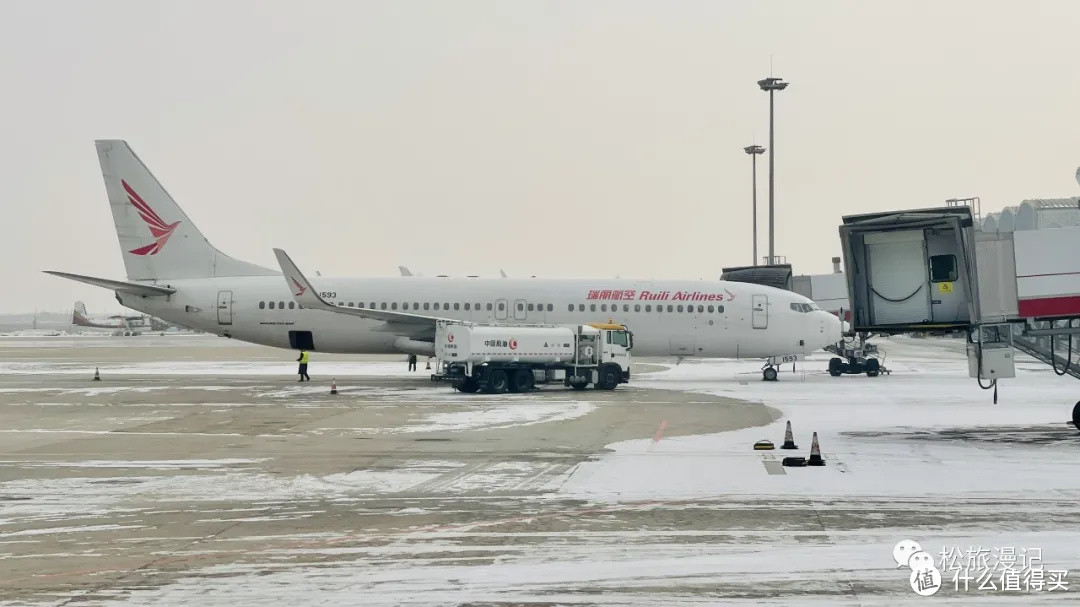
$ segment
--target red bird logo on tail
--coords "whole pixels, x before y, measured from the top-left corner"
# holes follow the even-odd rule
[[[128,252],[138,255],[155,255],[163,248],[175,229],[182,222],[178,221],[168,225],[134,190],[126,181],[122,180],[122,186],[127,193],[129,201],[137,210],[140,216],[146,223],[155,241],[148,245],[134,249]]]
[[[294,296],[299,297],[303,295],[306,292],[307,288],[301,285],[295,278],[291,278],[291,280],[296,287],[298,291],[294,293]]]

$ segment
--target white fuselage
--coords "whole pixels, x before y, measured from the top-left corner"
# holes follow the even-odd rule
[[[690,356],[736,358],[758,358],[811,352],[840,340],[840,320],[825,311],[810,308],[811,300],[789,291],[751,284],[720,281],[600,279],[508,279],[395,277],[391,278],[317,278],[313,285],[328,302],[347,307],[364,307],[482,323],[509,324],[576,324],[612,322],[625,324],[634,334],[634,356]],[[389,330],[385,322],[298,307],[281,275],[195,279],[160,280],[153,284],[175,288],[176,293],[166,298],[119,295],[123,305],[184,326],[250,342],[282,348],[295,347],[289,332],[310,331],[313,351],[347,353],[400,353],[401,323]],[[419,327],[413,339],[431,341],[426,329]]]

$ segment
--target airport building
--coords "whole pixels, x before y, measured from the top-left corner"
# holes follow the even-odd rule
[[[1022,201],[1019,205],[1007,207],[1001,211],[987,214],[977,225],[983,232],[1007,232],[1076,226],[1080,225],[1080,197],[1049,199],[1030,199]]]

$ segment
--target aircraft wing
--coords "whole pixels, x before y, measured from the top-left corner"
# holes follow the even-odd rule
[[[363,318],[383,321],[390,324],[384,331],[411,337],[425,336],[432,341],[437,320],[453,320],[451,319],[405,312],[337,306],[324,300],[283,250],[275,248],[274,252],[290,290],[297,303],[305,308],[321,310]]]

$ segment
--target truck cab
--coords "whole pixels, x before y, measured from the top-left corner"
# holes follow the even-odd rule
[[[633,347],[633,333],[623,324],[591,324],[587,326],[597,330],[597,338],[600,343],[597,349],[601,356],[593,364],[599,365],[613,363],[619,366],[621,373],[621,381],[625,383],[629,380],[630,372],[630,352]]]

